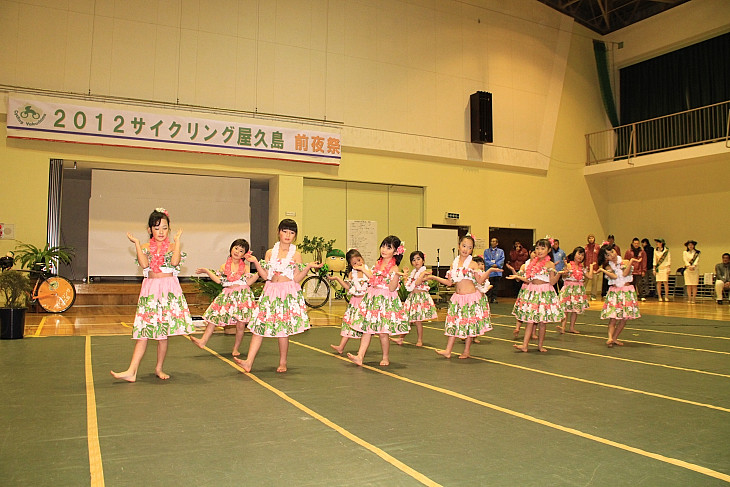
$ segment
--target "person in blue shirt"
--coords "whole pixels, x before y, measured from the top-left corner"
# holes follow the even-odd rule
[[[490,247],[485,250],[483,255],[485,263],[485,269],[491,269],[489,268],[499,269],[499,271],[493,271],[489,277],[490,283],[493,287],[486,293],[490,303],[497,303],[497,296],[502,276],[502,269],[504,268],[505,258],[504,251],[498,247],[498,238],[491,238],[490,243]]]
[[[560,247],[559,243],[559,239],[554,239],[552,243],[552,247],[551,251],[552,255],[552,259],[554,263],[556,271],[560,272],[564,269],[565,265],[566,254]],[[559,290],[562,285],[562,275],[556,285]]]

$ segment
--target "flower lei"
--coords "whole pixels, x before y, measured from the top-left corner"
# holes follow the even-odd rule
[[[584,276],[584,271],[583,266],[575,262],[571,262],[570,269],[570,274],[572,278],[576,281],[582,281]]]
[[[239,261],[239,265],[236,273],[232,272],[232,257],[229,256],[226,262],[224,269],[224,273],[228,282],[234,282],[239,280],[243,275],[245,271],[245,265],[243,260]]]
[[[154,272],[161,272],[161,268],[165,260],[165,256],[168,252],[170,243],[168,239],[160,242],[154,239],[150,239],[149,247],[150,255],[149,267]]]
[[[549,257],[547,255],[541,259],[536,258],[530,261],[527,265],[525,271],[525,277],[528,281],[534,278],[545,268],[547,262],[549,261]]]
[[[296,251],[296,247],[294,244],[290,244],[288,252],[284,259],[279,259],[280,242],[277,241],[272,249],[271,257],[269,262],[272,263],[276,262],[277,260],[285,265],[289,263],[292,259]]]
[[[411,272],[407,280],[406,285],[406,289],[410,291],[415,290],[416,282],[420,275],[424,273],[427,270],[425,265],[417,269],[414,268]]]
[[[374,268],[372,274],[370,281],[371,285],[385,284],[385,277],[389,275],[395,265],[395,259],[391,258],[387,264],[383,265],[383,259],[379,259]]]
[[[458,282],[462,280],[466,275],[468,271],[470,264],[472,260],[472,256],[468,255],[464,261],[463,265],[459,265],[460,256],[458,254],[452,263],[451,270],[451,278],[453,282]]]

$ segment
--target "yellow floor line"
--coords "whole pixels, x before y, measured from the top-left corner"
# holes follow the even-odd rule
[[[664,368],[668,369],[714,376],[726,378],[730,378],[730,374],[726,374],[676,366],[625,358],[621,357],[582,351],[573,349],[558,347],[548,343],[548,350],[557,350],[572,353],[620,361]],[[494,340],[512,343],[519,343],[518,341],[510,339],[505,339],[496,337],[486,334],[483,338],[490,340]],[[443,331],[443,329],[424,325],[424,328],[439,331]]]
[[[91,337],[87,336],[85,340],[85,372],[86,386],[87,408],[87,430],[91,483],[91,487],[102,487],[105,485],[100,447],[98,433],[98,426],[94,384],[91,357]]]
[[[133,328],[133,327],[125,322],[120,322],[122,326],[129,328]]]
[[[374,367],[362,364],[362,367],[395,379],[463,400],[475,404],[525,420],[580,437],[656,460],[725,481],[730,483],[730,475],[715,471],[705,467],[634,447],[588,433],[572,428],[567,427],[499,406],[476,399],[457,392],[408,378]],[[336,358],[351,363],[347,358],[292,340],[289,342]]]
[[[309,415],[353,442],[365,448],[376,455],[424,485],[437,487],[439,484],[395,458],[379,448],[351,433],[345,429],[307,407],[301,403],[295,400],[280,390],[272,386],[251,373],[245,374],[257,383],[275,394],[290,404]],[[212,349],[205,347],[204,349],[221,360],[243,373],[246,373],[238,364],[222,356]]]
[[[35,337],[39,337],[47,318],[45,315],[41,320],[33,336]]]

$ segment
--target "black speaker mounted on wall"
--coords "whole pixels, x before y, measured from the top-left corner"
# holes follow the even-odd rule
[[[476,143],[493,143],[492,107],[492,94],[488,92],[479,91],[470,95],[471,131],[471,142]]]

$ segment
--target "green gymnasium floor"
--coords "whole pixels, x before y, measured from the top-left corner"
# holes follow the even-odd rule
[[[374,339],[362,369],[332,353],[329,344],[339,342],[339,328],[319,326],[291,339],[288,373],[277,374],[278,351],[275,340],[265,340],[251,375],[242,374],[229,357],[233,336],[214,334],[207,350],[200,350],[182,336],[171,339],[165,369],[172,378],[163,382],[153,375],[156,346],[150,345],[135,384],[115,381],[108,371],[127,367],[133,344],[128,336],[46,337],[0,342],[0,408],[4,417],[0,445],[0,477],[3,486],[131,486],[308,486],[337,485],[344,486],[475,485],[506,486],[710,486],[730,483],[730,328],[726,322],[650,316],[629,323],[622,336],[625,347],[605,347],[606,326],[593,311],[579,318],[580,335],[547,333],[548,354],[514,352],[509,305],[493,305],[495,329],[472,348],[473,359],[442,359],[433,351],[446,345],[441,322],[427,324],[424,347],[391,345],[391,367],[379,367],[380,343]],[[346,349],[355,352],[359,342],[351,340]],[[406,339],[415,341],[415,331]]]

